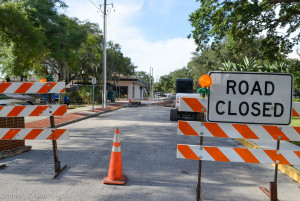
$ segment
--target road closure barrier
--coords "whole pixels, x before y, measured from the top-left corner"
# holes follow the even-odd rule
[[[0,106],[0,117],[10,117],[43,116],[50,116],[50,122],[51,128],[0,128],[0,140],[52,140],[54,159],[55,174],[53,178],[54,179],[68,166],[66,165],[61,169],[60,162],[58,159],[57,146],[56,140],[69,140],[69,133],[67,129],[55,129],[54,116],[61,116],[66,115],[67,111],[67,105],[48,105],[33,105],[11,106]],[[38,93],[48,94],[48,102],[52,103],[52,93],[65,93],[65,82],[36,82],[32,83],[14,82],[2,82],[0,85],[0,93],[9,93],[32,94],[40,94]]]
[[[177,158],[195,160],[199,160],[199,169],[196,201],[200,199],[202,161],[212,161],[275,164],[274,182],[269,183],[269,190],[262,187],[259,188],[269,197],[271,201],[277,201],[277,180],[278,164],[287,165],[300,165],[300,151],[296,150],[280,150],[280,141],[300,141],[300,127],[295,127],[289,126],[291,120],[291,116],[300,116],[300,103],[296,102],[292,102],[292,96],[293,76],[289,74],[259,73],[231,72],[210,72],[209,74],[212,78],[212,84],[209,89],[208,98],[196,98],[180,98],[179,103],[179,111],[184,112],[201,112],[204,117],[207,112],[207,123],[203,117],[201,122],[189,121],[178,121],[177,135],[200,136],[200,145],[193,145],[177,144]],[[221,147],[203,146],[203,137],[234,138],[264,140],[277,140],[276,150]]]
[[[238,124],[218,123],[200,122],[178,121],[178,135],[188,135],[199,136],[212,137],[235,138],[253,139],[268,140],[275,140],[296,141],[300,141],[300,127],[284,126],[263,125],[249,124],[248,125],[244,124]]]
[[[233,162],[256,163],[273,164],[296,165],[300,165],[300,161],[299,159],[300,155],[300,151],[282,150],[279,151],[277,150],[249,149],[243,148],[216,147],[206,146],[188,145],[184,145],[180,144],[177,147],[177,158],[189,159],[196,160],[219,161],[228,162]]]

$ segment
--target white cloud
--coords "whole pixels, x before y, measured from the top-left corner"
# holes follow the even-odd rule
[[[107,25],[107,39],[120,44],[124,55],[131,58],[133,63],[138,67],[137,71],[144,71],[149,72],[150,66],[154,68],[154,74],[155,78],[170,73],[170,72],[187,65],[190,60],[191,54],[195,49],[196,47],[193,41],[186,38],[171,38],[167,40],[150,41],[145,39],[145,37],[141,28],[134,24],[134,20],[140,16],[145,2],[144,0],[128,0],[124,1],[113,1],[115,12],[111,11],[108,16]],[[90,2],[74,1],[69,0],[66,4],[70,4],[69,15],[72,16],[76,16],[81,20],[88,19],[92,22],[95,22],[99,24],[102,29],[103,23],[102,13],[97,13],[97,9]],[[167,1],[165,7],[170,6],[171,1]]]

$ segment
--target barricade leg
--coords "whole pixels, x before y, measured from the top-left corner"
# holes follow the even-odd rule
[[[202,168],[202,160],[199,160],[198,178],[198,182],[196,190],[196,201],[199,201],[201,197],[201,184]],[[205,118],[204,113],[201,113],[201,121],[205,121]],[[200,136],[200,146],[204,145],[203,144],[203,136]]]
[[[54,161],[54,165],[55,173],[56,173],[52,179],[56,179],[65,168],[66,170],[67,165],[64,165],[63,169],[62,167],[61,169],[60,161],[58,159],[57,147],[57,143],[56,140],[52,140],[53,150]],[[51,128],[55,128],[54,116],[50,116],[50,122]],[[51,101],[52,103],[52,96],[48,95],[49,104]]]
[[[201,183],[202,167],[202,160],[199,160],[199,164],[198,175],[198,182],[196,192],[196,201],[199,201],[201,196]],[[203,145],[203,136],[201,136],[200,139],[200,146]]]
[[[261,185],[259,188],[270,198],[270,201],[276,201],[278,200],[277,191],[277,184],[278,168],[278,164],[275,164],[275,171],[274,178],[274,182],[269,182],[269,192],[265,187],[264,189]],[[279,150],[280,148],[280,140],[277,140],[277,145],[276,149]]]

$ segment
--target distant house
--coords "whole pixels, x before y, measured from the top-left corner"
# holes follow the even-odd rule
[[[147,98],[148,94],[147,89],[148,84],[139,79],[132,77],[126,78],[121,76],[115,84],[113,81],[108,81],[109,83],[114,85],[113,90],[116,91],[116,97],[119,98],[124,98],[136,100],[139,100]]]

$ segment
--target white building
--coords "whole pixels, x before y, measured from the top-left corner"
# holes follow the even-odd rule
[[[119,98],[125,98],[133,100],[139,100],[147,98],[148,94],[146,87],[148,86],[148,84],[136,78],[131,77],[129,78],[123,78],[121,77],[115,85],[116,97]],[[108,82],[112,84],[112,81]]]

